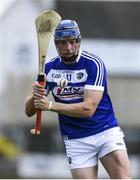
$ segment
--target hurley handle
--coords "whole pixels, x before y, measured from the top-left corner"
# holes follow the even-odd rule
[[[36,123],[35,128],[31,129],[30,133],[31,131],[31,134],[34,134],[39,135],[41,131],[41,121],[42,111],[41,110],[37,110],[36,121]],[[44,75],[45,74],[41,75],[38,75],[38,83],[41,85],[45,85],[44,78],[45,80]]]

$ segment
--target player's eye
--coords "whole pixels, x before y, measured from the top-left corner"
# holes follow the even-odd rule
[[[59,44],[64,45],[68,43],[64,40],[60,40],[59,43]]]
[[[76,39],[73,39],[69,40],[69,43],[72,44],[76,43]]]

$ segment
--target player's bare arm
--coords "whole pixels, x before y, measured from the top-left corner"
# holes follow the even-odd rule
[[[25,102],[25,112],[28,117],[29,117],[33,116],[36,112],[36,109],[34,107],[34,100],[33,95],[30,95],[26,97]]]
[[[66,115],[74,117],[88,117],[92,116],[94,112],[95,112],[98,105],[102,97],[103,93],[102,91],[89,90],[85,90],[84,93],[84,98],[83,102],[77,103],[67,104],[54,102],[51,104],[51,108],[49,107],[50,105],[50,101],[45,97],[47,96],[41,96],[43,97],[39,99],[35,98],[34,103],[34,107],[40,109],[44,111],[50,110],[57,113]]]
[[[84,95],[84,101],[80,103],[75,103],[68,105],[70,104],[56,103],[52,103],[51,111],[57,112],[57,113],[66,115],[74,117],[91,117],[94,113],[95,112],[98,105],[102,97],[103,93],[102,91],[89,90],[85,90]]]

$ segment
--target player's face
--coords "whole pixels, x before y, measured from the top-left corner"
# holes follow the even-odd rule
[[[75,61],[77,55],[78,55],[80,45],[79,41],[78,43],[76,38],[66,38],[62,40],[60,40],[56,43],[56,47],[59,54],[62,59],[63,62],[67,64],[73,64]]]

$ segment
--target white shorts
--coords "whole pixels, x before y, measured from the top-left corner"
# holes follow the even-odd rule
[[[115,127],[110,129],[95,135],[90,136],[83,138],[76,139],[72,139],[64,140],[67,155],[70,167],[70,169],[84,168],[87,167],[96,166],[98,163],[98,159],[102,158],[102,157],[111,152],[117,150],[126,150],[126,146],[123,138],[124,136],[123,132],[122,131],[119,127]]]

